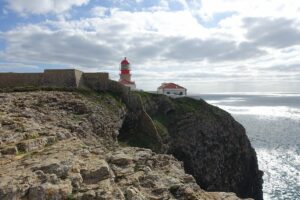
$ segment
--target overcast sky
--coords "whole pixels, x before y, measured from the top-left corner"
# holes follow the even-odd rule
[[[186,87],[190,93],[239,92],[300,92],[300,0],[294,0],[0,0],[0,72],[39,72],[46,68],[76,68],[85,71],[104,71],[109,72],[111,78],[117,80],[120,60],[126,55],[131,64],[133,77],[139,89],[154,90],[163,82],[174,82]]]

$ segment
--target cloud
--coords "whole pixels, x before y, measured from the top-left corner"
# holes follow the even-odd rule
[[[106,16],[109,12],[110,9],[105,7],[99,6],[95,6],[97,7],[93,7],[91,10],[92,15],[98,17],[96,16],[101,17],[102,17]]]
[[[271,66],[263,69],[263,70],[267,71],[271,71],[282,72],[284,73],[285,72],[291,73],[289,72],[297,73],[297,71],[300,75],[300,63],[297,63],[293,64],[284,64]]]
[[[292,18],[298,18],[300,5],[298,0],[284,0],[286,1],[278,0],[253,0],[249,1],[233,0],[202,0],[200,1],[195,1],[202,6],[198,10],[194,11],[201,17],[208,20],[212,18],[219,13],[230,12],[234,12],[241,16],[246,17],[275,17],[273,16],[280,17],[284,17],[288,16]],[[194,9],[191,6],[190,9]]]
[[[202,40],[200,39],[179,39],[172,41],[171,46],[168,53],[166,54],[168,58],[173,59],[180,61],[187,60],[192,61],[196,61],[207,60],[211,62],[232,61],[236,61],[241,60],[250,59],[254,57],[258,57],[263,55],[267,52],[257,49],[253,44],[244,42],[244,43],[237,44],[235,41],[226,41],[215,38],[215,39]]]
[[[300,31],[297,27],[297,24],[293,20],[282,18],[270,19],[272,18],[244,18],[244,26],[247,30],[246,38],[260,46],[275,48],[284,48],[300,44]]]
[[[78,66],[86,66],[95,67],[95,65],[103,65],[108,64],[113,56],[113,49],[105,43],[98,42],[95,34],[86,32],[84,33],[60,30],[56,31],[52,31],[46,27],[34,26],[27,26],[16,30],[5,33],[8,45],[4,53],[7,60],[12,60],[20,62],[27,62],[29,61],[34,62],[71,65]]]
[[[74,6],[81,6],[88,3],[90,1],[88,0],[6,0],[7,6],[9,9],[14,11],[22,15],[31,14],[37,14],[56,13],[60,13],[64,12],[68,10]]]
[[[16,63],[10,62],[11,63],[4,62],[0,62],[0,72],[20,72],[24,71],[25,68],[27,71],[31,71],[31,70],[35,71],[39,69],[40,68],[36,65],[20,63]]]

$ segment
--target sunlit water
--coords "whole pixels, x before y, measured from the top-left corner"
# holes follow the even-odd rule
[[[197,98],[201,97],[208,102],[221,108],[231,113],[237,121],[241,123],[245,128],[248,136],[257,153],[259,165],[259,167],[264,173],[264,183],[263,188],[265,200],[293,200],[300,199],[300,94],[202,94],[202,95],[193,96]]]

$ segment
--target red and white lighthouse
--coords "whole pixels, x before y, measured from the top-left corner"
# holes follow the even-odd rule
[[[130,64],[125,56],[124,60],[121,61],[120,72],[120,77],[119,82],[126,86],[130,87],[133,90],[137,89],[136,88],[135,82],[133,81],[131,81],[131,75],[130,70],[131,72]]]

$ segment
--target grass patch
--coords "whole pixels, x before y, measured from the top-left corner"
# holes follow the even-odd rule
[[[17,154],[15,155],[20,156],[22,155],[23,156],[29,153],[23,150],[18,150]]]
[[[153,120],[158,122],[164,126],[167,127],[169,123],[169,120],[167,115],[160,113],[156,115],[153,117]]]
[[[39,137],[39,133],[37,132],[32,132],[30,133],[25,133],[25,136],[26,140],[33,139],[35,139]]]
[[[158,132],[158,133],[162,139],[163,139],[169,136],[168,130],[163,124],[156,120],[153,120],[153,122]]]
[[[145,100],[149,98],[156,98],[164,95],[152,93],[143,91],[134,91],[131,93],[139,95],[142,99],[143,100]]]
[[[179,98],[174,100],[175,102],[175,110],[180,113],[194,112],[194,111],[198,110],[201,106],[201,101],[197,100],[187,97],[182,97],[184,98]]]

